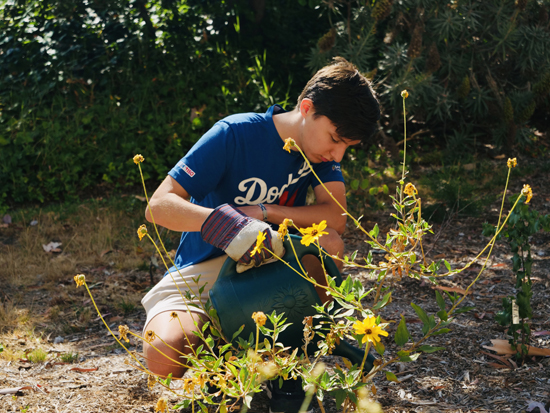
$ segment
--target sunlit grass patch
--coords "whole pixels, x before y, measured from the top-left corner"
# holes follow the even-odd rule
[[[40,348],[36,348],[27,354],[27,360],[28,360],[33,363],[41,363],[45,361],[48,355],[48,354],[44,349]]]

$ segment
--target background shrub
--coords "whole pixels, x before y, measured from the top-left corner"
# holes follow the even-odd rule
[[[4,1],[0,16],[0,174],[0,212],[5,211],[8,205],[49,200],[78,195],[97,186],[119,187],[139,183],[139,177],[130,160],[135,153],[144,153],[148,161],[144,166],[146,178],[162,179],[169,169],[214,122],[225,115],[236,112],[262,110],[276,101],[284,104],[310,76],[305,67],[305,53],[311,45],[301,39],[315,39],[324,29],[314,9],[295,5],[291,0],[267,3],[242,0],[230,2],[191,0],[133,1],[107,0],[99,2],[67,2],[59,0]]]
[[[448,164],[469,158],[485,145],[540,150],[534,145],[550,124],[550,45],[549,0],[502,0],[497,2],[426,0],[327,1],[315,0],[225,0],[107,0],[71,3],[60,0],[3,0],[0,17],[0,213],[17,204],[78,196],[99,187],[118,188],[138,184],[138,176],[129,159],[138,151],[146,155],[145,177],[157,181],[215,121],[230,113],[262,110],[276,102],[291,106],[312,73],[338,54],[352,61],[374,81],[384,110],[379,141],[386,146],[402,139],[400,91],[406,88],[411,92],[408,104],[410,132],[420,134],[416,142],[423,142]],[[368,172],[362,163],[378,148],[368,145],[368,157],[354,157],[348,170]],[[366,176],[354,177],[364,183]]]

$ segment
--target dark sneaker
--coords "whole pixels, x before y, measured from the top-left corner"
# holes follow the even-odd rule
[[[270,413],[298,413],[304,402],[306,395],[302,387],[302,380],[300,379],[295,380],[291,379],[283,381],[282,387],[279,389],[279,380],[268,381],[266,389],[268,397],[270,400]],[[313,410],[311,400],[309,405],[304,407],[303,412],[311,413]]]

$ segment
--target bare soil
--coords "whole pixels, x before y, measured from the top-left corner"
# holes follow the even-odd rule
[[[0,412],[153,412],[157,400],[162,394],[174,405],[176,400],[157,385],[152,391],[147,389],[147,379],[144,374],[125,363],[127,357],[92,311],[90,318],[80,316],[74,311],[92,305],[84,289],[76,289],[71,278],[57,285],[55,291],[45,290],[38,284],[19,291],[3,290],[5,307],[8,298],[18,294],[28,306],[32,307],[38,320],[33,333],[5,332],[0,338],[6,352],[28,351],[40,347],[50,352],[45,363],[29,363],[22,357],[0,357],[0,390],[23,388],[0,396]],[[511,253],[505,239],[496,246],[487,269],[466,299],[464,304],[476,308],[456,317],[450,333],[431,338],[428,344],[446,347],[442,351],[423,355],[415,362],[393,364],[392,369],[401,383],[388,382],[383,376],[376,377],[377,398],[385,412],[522,412],[538,403],[541,409],[550,407],[550,357],[532,357],[523,365],[515,363],[512,357],[500,357],[483,346],[491,346],[491,339],[506,339],[505,328],[498,325],[493,317],[501,308],[501,298],[514,293],[514,281],[511,269]],[[496,214],[492,209],[486,217],[470,218],[458,217],[433,226],[434,234],[426,240],[425,247],[431,259],[444,258],[457,268],[475,257],[488,240],[480,234],[483,221],[496,221]],[[532,237],[533,267],[533,293],[532,346],[550,349],[550,233],[541,233]],[[405,278],[395,284],[393,300],[384,314],[385,319],[397,321],[404,315],[412,336],[420,337],[421,324],[410,304],[414,302],[430,313],[438,312],[433,286],[425,282]],[[127,293],[143,294],[150,286],[151,273],[145,270],[119,272],[108,267],[87,268],[94,297],[111,296],[114,286]],[[102,304],[100,308],[111,328],[117,329],[119,324],[126,324],[134,331],[140,332],[145,318],[144,311],[138,306],[125,316],[108,304]],[[533,208],[544,214],[550,213],[550,194],[547,176],[538,174],[529,178],[534,193]],[[439,286],[464,290],[477,275],[481,262],[461,274],[441,281]],[[364,238],[349,230],[346,234],[346,247],[350,253],[358,249],[360,256],[367,254]],[[265,391],[254,397],[251,412],[268,412],[268,400]],[[382,233],[389,228],[385,215],[365,217],[365,227],[378,222]],[[361,278],[367,285],[370,281],[364,271],[348,268],[344,275]],[[62,305],[66,314],[60,314],[54,322],[48,316],[53,305]],[[334,401],[329,396],[323,401],[326,413],[336,413]],[[61,354],[79,353],[75,363],[62,363]],[[140,344],[132,340],[130,350],[140,351]],[[388,339],[385,346],[390,354],[396,350]],[[153,272],[155,283],[161,277],[161,271]],[[511,189],[515,193],[519,192],[520,187]],[[338,360],[328,359],[329,364]]]

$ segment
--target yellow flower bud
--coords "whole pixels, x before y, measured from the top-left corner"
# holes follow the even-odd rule
[[[288,233],[288,227],[289,225],[293,225],[293,221],[291,219],[285,218],[281,224],[280,225],[278,230],[278,234],[279,238],[284,239],[284,238]]]
[[[74,275],[74,279],[76,283],[77,287],[77,288],[85,284],[86,279],[84,274],[80,274],[75,276]]]
[[[266,324],[267,319],[266,315],[262,312],[255,312],[252,314],[252,318],[254,321],[258,326],[262,326]]]
[[[162,398],[158,400],[156,405],[155,408],[155,412],[165,412],[168,408],[166,399]]]
[[[406,99],[407,98],[409,97],[409,94],[407,90],[403,90],[401,93],[402,98]]]
[[[527,205],[530,201],[533,195],[531,187],[529,185],[525,184],[522,189],[521,194],[525,196],[526,198],[525,204],[526,203]]]
[[[133,157],[133,160],[136,165],[137,164],[144,162],[144,157],[142,155],[138,154]]]
[[[517,159],[515,158],[509,158],[507,162],[507,165],[510,169],[517,166]]]
[[[156,336],[155,332],[152,330],[148,330],[145,334],[145,335],[144,339],[149,343],[153,342],[155,340]]]
[[[124,325],[119,325],[118,330],[119,328],[119,333],[120,339],[124,339],[127,342],[129,342],[127,335],[128,334],[130,330],[129,330],[128,326]]]
[[[290,137],[285,140],[285,144],[283,148],[285,150],[289,152],[289,153],[291,152],[291,148],[296,145],[296,142]]]
[[[407,183],[403,192],[407,195],[409,196],[413,196],[418,193],[418,192],[415,186],[411,183]]]
[[[140,241],[142,240],[145,235],[147,235],[147,229],[145,225],[145,223],[138,228],[137,233]]]

